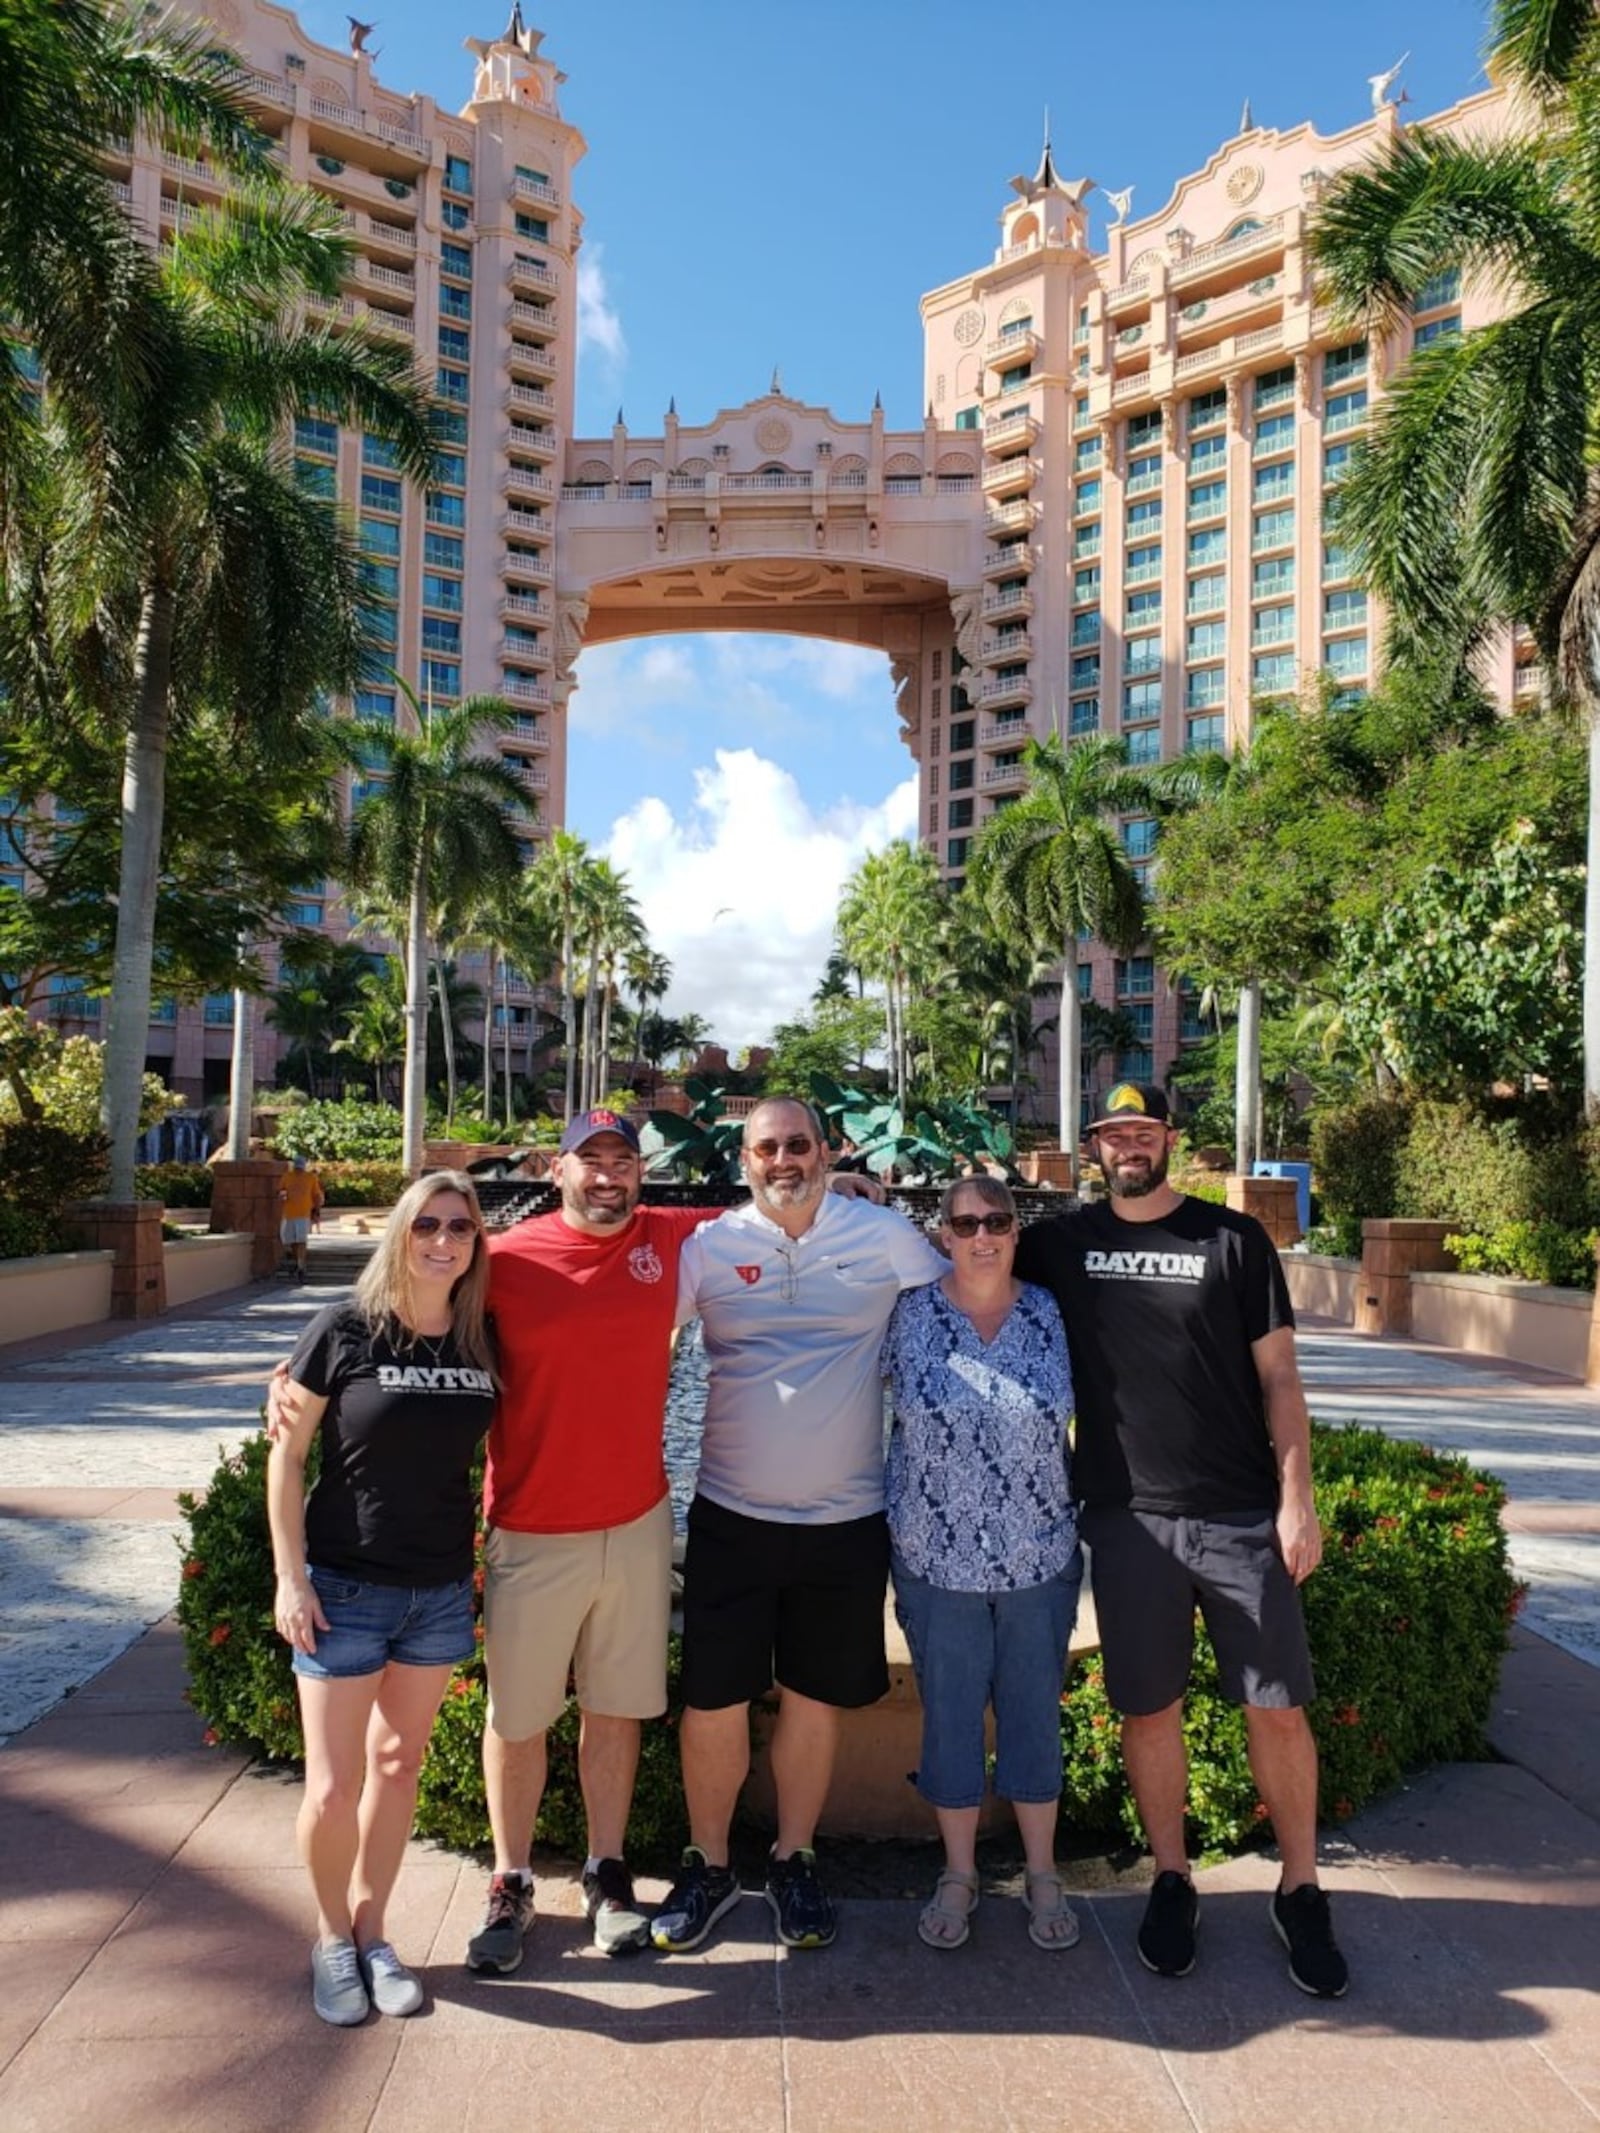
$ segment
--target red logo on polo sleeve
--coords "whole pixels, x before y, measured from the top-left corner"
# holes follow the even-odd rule
[[[747,1286],[752,1286],[760,1280],[761,1274],[761,1269],[759,1265],[751,1264],[744,1264],[735,1266],[735,1271],[743,1283]]]

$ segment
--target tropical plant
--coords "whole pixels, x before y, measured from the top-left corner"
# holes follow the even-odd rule
[[[867,978],[880,982],[884,988],[891,1081],[902,1108],[909,1100],[912,1076],[911,1005],[915,992],[929,980],[942,954],[948,903],[933,852],[925,845],[896,842],[864,859],[842,891],[837,921],[840,950]]]
[[[576,924],[580,889],[590,858],[585,840],[565,828],[556,828],[533,865],[533,886],[538,905],[547,916],[552,934],[559,940],[564,1042],[564,1118],[570,1119],[575,1109],[577,1063],[576,996]]]
[[[371,956],[356,945],[303,934],[284,944],[278,983],[269,996],[267,1018],[286,1041],[285,1068],[291,1070],[298,1057],[309,1095],[316,1096],[318,1072],[326,1074],[364,997],[364,983],[371,975]]]
[[[459,903],[519,874],[522,856],[508,813],[522,805],[523,789],[503,761],[480,752],[510,722],[511,710],[500,698],[473,697],[442,711],[422,704],[408,685],[395,676],[395,685],[410,711],[414,732],[373,720],[357,728],[377,780],[356,808],[351,830],[352,880],[403,910],[406,976],[402,1162],[411,1176],[420,1171],[425,1127],[430,919],[454,900]]]
[[[683,1090],[692,1107],[689,1116],[663,1109],[652,1110],[640,1140],[650,1168],[678,1178],[733,1188],[742,1182],[743,1119],[726,1115],[726,1089],[699,1076],[687,1077]]]
[[[623,960],[623,984],[632,993],[638,1005],[632,1024],[635,1069],[642,1054],[642,1031],[652,1003],[663,1000],[671,986],[673,970],[670,960],[663,954],[650,948],[645,940],[626,950]]]
[[[367,960],[373,964],[358,981],[358,999],[347,1012],[345,1032],[329,1048],[335,1053],[348,1054],[372,1071],[374,1100],[381,1105],[387,1101],[389,1072],[394,1064],[404,1058],[404,966],[396,957],[385,955]]]
[[[1313,222],[1310,247],[1321,286],[1342,317],[1388,335],[1403,329],[1424,285],[1445,273],[1493,285],[1502,310],[1496,321],[1417,350],[1390,386],[1340,496],[1339,533],[1388,609],[1390,661],[1422,670],[1457,672],[1495,627],[1528,625],[1559,689],[1580,707],[1591,729],[1583,1010],[1583,1100],[1588,1116],[1600,1117],[1600,486],[1591,442],[1600,423],[1600,21],[1588,0],[1497,0],[1491,12],[1490,67],[1523,94],[1520,130],[1476,141],[1418,126],[1398,133],[1372,162],[1343,172],[1328,188]]]
[[[812,1077],[810,1098],[839,1136],[850,1141],[875,1175],[891,1175],[906,1183],[942,1182],[981,1166],[1016,1179],[1014,1142],[1009,1125],[983,1105],[951,1099],[920,1104],[907,1114],[897,1104],[819,1074]]]

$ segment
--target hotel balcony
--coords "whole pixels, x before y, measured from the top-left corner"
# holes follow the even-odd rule
[[[163,171],[172,175],[185,190],[200,187],[219,196],[227,189],[230,182],[228,175],[202,160],[184,156],[171,151],[163,151],[160,158]]]
[[[533,413],[552,417],[556,410],[555,396],[544,388],[513,383],[502,397],[502,407],[508,411]]]
[[[546,724],[533,716],[518,714],[497,737],[502,745],[520,749],[547,748],[549,744]]]
[[[1041,353],[1043,344],[1041,336],[1031,325],[1013,332],[1002,331],[999,337],[987,344],[984,353],[985,367],[1003,369],[1034,360]]]
[[[552,269],[544,263],[524,258],[515,258],[507,274],[510,285],[516,292],[525,289],[552,294],[556,293],[559,286],[557,277]]]
[[[555,305],[530,303],[515,299],[508,308],[507,322],[513,328],[553,335],[559,330],[561,319],[560,311]]]
[[[1029,410],[1019,410],[1013,413],[997,415],[986,420],[983,431],[984,446],[989,450],[1006,450],[1031,445],[1039,436],[1042,426],[1037,416]]]
[[[1002,633],[983,639],[980,649],[980,660],[985,664],[1032,658],[1034,647],[1031,635],[1025,628],[1012,633]]]
[[[553,583],[553,568],[547,556],[537,558],[507,551],[501,559],[500,568],[502,576],[509,580],[544,587]],[[508,525],[503,515],[499,529],[503,533],[520,533],[529,530],[517,525]],[[542,529],[544,539],[549,539],[548,529]]]
[[[552,692],[548,683],[530,675],[504,679],[498,693],[511,702],[520,704],[525,703],[549,709],[553,701]]]
[[[1012,765],[992,766],[983,771],[980,782],[983,789],[988,790],[1000,788],[1019,788],[1026,782],[1027,772],[1021,763]]]
[[[552,611],[549,604],[537,593],[508,592],[503,595],[498,608],[499,618],[505,621],[536,621],[548,624],[551,619]]]
[[[358,321],[370,331],[378,333],[389,333],[414,341],[416,330],[415,321],[411,314],[374,307],[369,307],[360,312]]]
[[[530,646],[513,637],[506,636],[499,639],[497,655],[502,661],[537,668],[547,668],[553,664],[553,654],[546,645]]]
[[[1246,334],[1240,334],[1218,342],[1214,346],[1177,357],[1173,372],[1174,379],[1186,388],[1206,377],[1221,378],[1242,364],[1282,347],[1285,327],[1279,322]]]
[[[558,209],[562,206],[562,196],[559,190],[548,183],[519,174],[514,181],[513,191],[516,199],[532,201],[547,207]]]
[[[1030,677],[1024,675],[1010,678],[989,677],[984,680],[978,692],[978,700],[984,705],[998,705],[1003,703],[1026,704],[1032,700],[1033,684]]]
[[[417,236],[414,226],[390,223],[369,214],[358,215],[353,211],[347,211],[346,220],[362,237],[364,241],[381,250],[385,249],[411,255],[416,254]]]
[[[1150,290],[1149,276],[1137,276],[1105,293],[1103,304],[1106,314],[1121,313],[1148,301]]]
[[[513,774],[524,788],[533,792],[542,792],[548,790],[549,782],[548,770],[544,766],[531,764],[525,765],[518,764],[513,766]]]
[[[1040,463],[1025,453],[986,464],[982,471],[981,484],[983,493],[990,497],[1006,497],[1025,493],[1043,472]]]
[[[1262,218],[1259,228],[1193,248],[1185,257],[1171,264],[1168,271],[1169,286],[1178,288],[1230,271],[1237,265],[1281,251],[1284,243],[1284,215]]]
[[[1024,620],[1032,616],[1034,601],[1031,586],[1025,586],[983,596],[981,615],[988,621],[1007,619]]]
[[[526,425],[509,428],[500,438],[500,447],[502,451],[549,465],[560,455],[561,446],[553,430],[547,427],[542,434],[535,434]]]
[[[1029,738],[1030,732],[1026,713],[1019,711],[1015,713],[1005,713],[981,725],[978,735],[979,745],[1012,747],[1019,746]]]
[[[524,467],[513,465],[507,468],[501,478],[501,489],[508,498],[531,498],[543,501],[554,501],[555,485],[549,477]]]
[[[554,379],[557,374],[558,366],[556,350],[551,347],[536,346],[530,343],[513,340],[506,353],[506,366],[512,373],[544,380]]]
[[[981,568],[984,579],[1015,575],[1033,570],[1038,560],[1038,551],[1034,544],[1024,538],[1000,543],[985,554]]]
[[[433,144],[430,139],[394,122],[331,100],[309,96],[303,102],[313,141],[330,134],[358,138],[369,144],[376,144],[399,159],[426,164],[432,160]]]
[[[1030,500],[1020,499],[988,508],[985,514],[984,532],[992,537],[1015,533],[1022,534],[1030,532],[1037,525],[1040,515],[1040,507]]]
[[[414,302],[416,294],[416,278],[412,272],[389,266],[363,257],[356,264],[357,277],[360,281],[375,288],[401,296]]]

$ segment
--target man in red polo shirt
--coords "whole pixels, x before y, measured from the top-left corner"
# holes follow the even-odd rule
[[[485,1487],[486,1551],[485,1638],[490,1705],[482,1758],[496,1856],[487,1912],[465,1958],[473,1970],[505,1973],[517,1968],[534,1903],[529,1857],[546,1775],[546,1732],[563,1708],[571,1671],[581,1712],[579,1769],[589,1827],[583,1894],[598,1946],[614,1955],[647,1943],[649,1921],[636,1907],[623,1849],[644,1720],[665,1710],[672,1517],[662,1453],[680,1244],[713,1211],[641,1207],[642,1162],[637,1132],[620,1114],[598,1109],[575,1117],[563,1134],[554,1170],[561,1207],[491,1240],[491,1295],[503,1389],[489,1440]]]

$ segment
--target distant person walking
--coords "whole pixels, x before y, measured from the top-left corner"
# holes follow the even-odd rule
[[[279,1196],[282,1209],[280,1232],[282,1241],[294,1265],[296,1280],[304,1284],[307,1270],[308,1241],[313,1220],[320,1212],[325,1195],[318,1173],[309,1167],[305,1157],[297,1156],[280,1184]]]
[[[487,1241],[472,1182],[465,1174],[438,1171],[404,1192],[350,1302],[330,1306],[314,1318],[291,1359],[268,1462],[267,1499],[276,1573],[275,1626],[293,1649],[307,1769],[298,1838],[316,1898],[319,1936],[312,1950],[313,2004],[321,2020],[352,2027],[370,2011],[408,2016],[422,2004],[422,1986],[385,1937],[385,1913],[412,1827],[420,1767],[451,1669],[473,1654],[474,1459],[494,1413],[495,1381],[486,1314],[489,1274]],[[308,1499],[303,1486],[308,1453],[320,1436],[321,1470]]]

